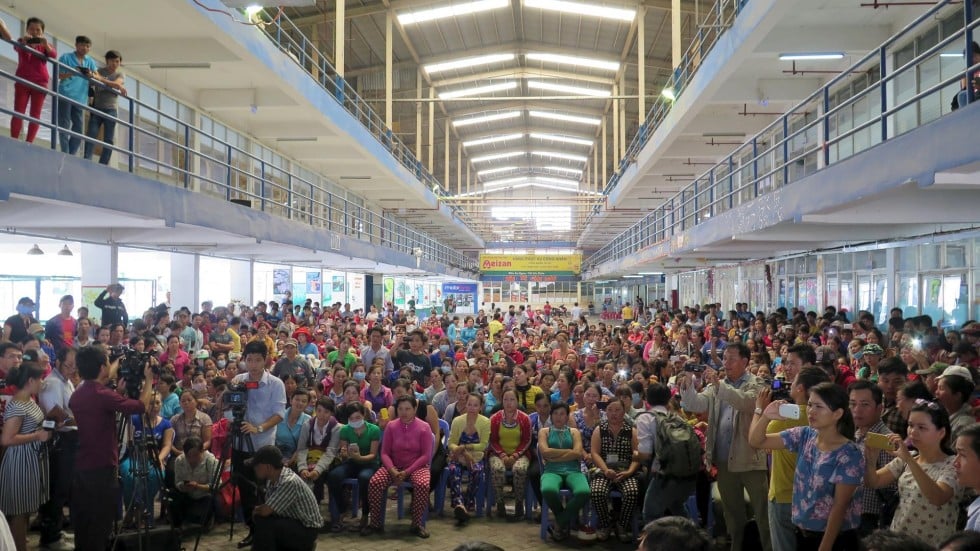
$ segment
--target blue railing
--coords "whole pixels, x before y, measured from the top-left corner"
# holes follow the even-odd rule
[[[272,42],[298,65],[363,126],[382,145],[427,188],[431,190],[441,200],[450,196],[447,187],[434,176],[412,152],[410,148],[387,127],[385,119],[374,110],[336,70],[329,58],[283,13],[272,14],[263,11],[261,17],[269,23],[258,26]],[[456,205],[445,203],[465,224],[470,221],[467,213]]]
[[[939,103],[938,94],[961,79],[971,83],[980,66],[967,56],[961,69],[900,101],[890,97],[903,93],[898,79],[916,75],[924,64],[938,61],[943,52],[972,52],[973,33],[980,21],[973,21],[972,3],[943,0],[787,112],[729,155],[584,261],[591,267],[624,257],[679,235],[719,214],[735,208],[913,129],[931,120],[921,117],[919,107],[927,98]],[[940,12],[954,5],[963,11],[964,26],[898,67],[889,70],[888,61],[893,51],[906,45],[924,27],[935,25]],[[871,80],[863,90],[838,103],[831,102],[835,93],[856,78]],[[974,89],[970,85],[958,97],[961,106],[974,101]]]
[[[294,171],[282,168],[236,145],[218,138],[187,122],[131,97],[119,96],[119,116],[113,117],[57,93],[58,73],[65,72],[83,76],[75,69],[62,64],[53,58],[48,60],[53,78],[50,90],[0,69],[0,78],[42,92],[51,103],[52,120],[48,121],[17,113],[8,106],[0,106],[0,112],[50,130],[50,148],[56,149],[60,136],[76,137],[97,147],[110,147],[114,153],[123,157],[123,170],[243,204],[262,211],[352,238],[417,256],[474,273],[479,269],[476,261],[385,214],[380,214],[332,193],[322,186]],[[113,145],[57,125],[59,107],[70,105],[116,122],[117,132],[126,136]],[[152,141],[158,144],[156,155],[143,153],[140,146]],[[26,48],[17,42],[5,41],[17,49]],[[157,119],[158,123],[147,123],[144,118]],[[43,55],[30,48],[35,55]]]

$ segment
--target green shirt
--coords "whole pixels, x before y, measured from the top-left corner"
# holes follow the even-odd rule
[[[340,440],[352,444],[356,443],[359,449],[359,455],[369,455],[371,448],[371,443],[376,440],[380,443],[381,437],[381,429],[376,425],[371,423],[365,422],[364,430],[361,435],[357,435],[356,431],[348,425],[342,427],[340,433]],[[375,466],[380,464],[380,444],[376,456],[370,464]]]
[[[357,358],[355,355],[348,351],[343,361],[344,362],[344,366],[349,375],[353,365],[357,362]],[[332,366],[334,362],[338,361],[339,354],[339,350],[334,350],[329,353],[327,357],[327,363]]]

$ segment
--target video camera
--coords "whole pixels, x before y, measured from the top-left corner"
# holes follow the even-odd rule
[[[244,416],[247,406],[247,395],[249,390],[254,390],[258,388],[259,383],[254,381],[246,381],[236,385],[229,385],[222,396],[222,402],[223,408],[232,410],[233,422],[240,422],[244,420]]]
[[[154,365],[150,360],[156,355],[155,351],[142,352],[123,346],[116,346],[111,349],[109,355],[110,363],[119,359],[118,379],[126,382],[126,390],[128,397],[135,399],[139,398],[142,388],[145,367],[149,362],[155,375],[160,375],[160,365]]]
[[[775,378],[771,384],[771,397],[772,401],[781,400],[791,401],[790,392],[791,383],[787,382],[785,379]]]

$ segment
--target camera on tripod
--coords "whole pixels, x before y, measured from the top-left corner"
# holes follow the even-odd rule
[[[249,390],[257,389],[259,385],[258,382],[246,381],[236,385],[230,385],[222,396],[222,401],[224,408],[231,409],[234,420],[243,420],[247,404],[247,395]]]
[[[149,362],[155,375],[160,375],[160,366],[149,361],[156,355],[154,351],[142,352],[123,346],[112,347],[110,354],[110,362],[119,359],[118,379],[126,382],[126,391],[129,398],[138,399],[140,395],[144,378],[144,368]]]

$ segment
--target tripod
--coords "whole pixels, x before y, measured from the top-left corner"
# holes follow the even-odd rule
[[[243,425],[245,412],[244,408],[232,408],[233,417],[230,427],[228,437],[223,444],[220,457],[221,463],[214,474],[210,483],[212,502],[221,490],[230,484],[238,485],[242,482],[249,484],[254,484],[235,471],[235,462],[230,458],[234,450],[245,451],[250,454],[254,454],[254,447],[250,436],[243,434],[241,430]],[[199,530],[195,540],[194,551],[197,551],[203,532],[203,526],[208,526],[215,513],[215,506],[208,508],[201,530]],[[235,497],[237,493],[232,491],[231,516],[229,527],[229,541],[233,541],[234,537],[235,511],[238,502]],[[221,483],[221,477],[224,460],[230,460],[230,475],[227,481]],[[236,477],[239,479],[236,483]]]
[[[139,549],[150,548],[150,525],[154,515],[153,508],[154,493],[150,479],[151,475],[155,476],[161,495],[161,507],[166,507],[169,500],[168,490],[165,485],[163,468],[159,463],[159,449],[151,433],[152,429],[150,419],[144,415],[141,419],[141,429],[137,435],[131,417],[124,417],[120,425],[119,444],[128,443],[126,450],[133,480],[133,492],[128,504],[124,502],[124,513],[131,511],[138,505],[142,510],[138,513],[136,529],[139,535],[137,539]],[[114,551],[119,541],[120,529],[116,525],[116,537],[112,547]]]

